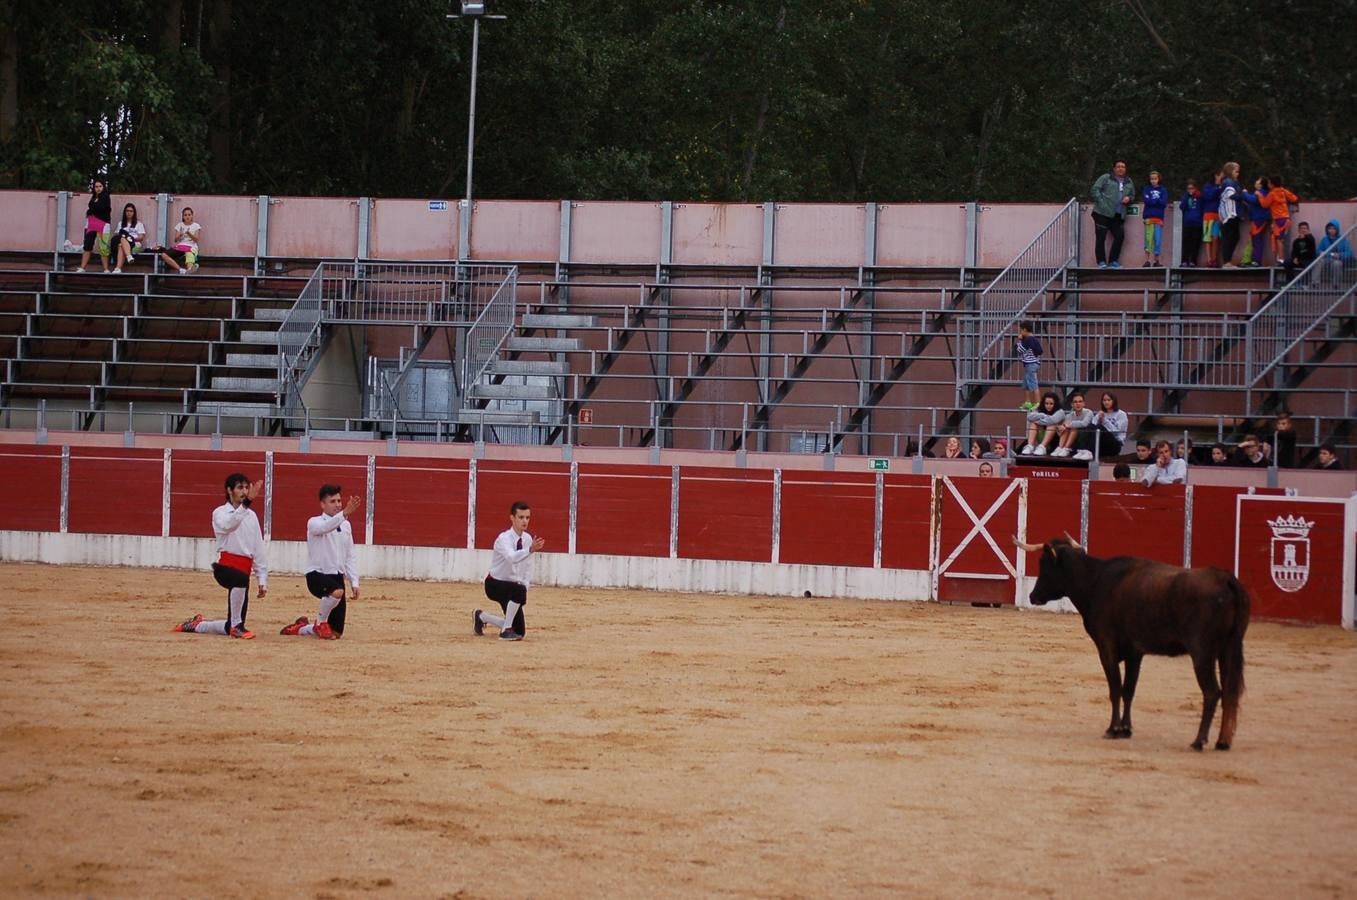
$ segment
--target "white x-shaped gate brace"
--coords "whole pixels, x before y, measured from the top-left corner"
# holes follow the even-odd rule
[[[951,573],[956,576],[978,579],[1001,579],[1012,577],[1018,584],[1025,573],[1025,554],[1018,553],[1016,566],[992,535],[986,525],[1016,490],[1019,494],[1017,531],[1019,537],[1025,539],[1027,510],[1026,505],[1027,479],[1013,479],[980,517],[954,484],[950,476],[942,476],[940,480],[955,499],[972,523],[970,529],[945,560],[939,562],[942,541],[941,512],[942,505],[939,501],[934,532],[934,545],[932,555],[932,593],[935,600],[939,595],[939,579],[948,573],[951,566],[977,536],[983,539],[1008,574],[986,573]]]

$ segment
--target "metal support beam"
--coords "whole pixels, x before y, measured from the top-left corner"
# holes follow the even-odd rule
[[[270,206],[273,201],[266,195],[260,195],[257,199],[257,233],[255,257],[260,258],[268,256],[269,236],[269,218]]]
[[[359,197],[356,202],[357,208],[357,223],[358,231],[356,255],[359,259],[368,259],[371,255],[369,251],[370,243],[370,229],[372,205],[372,199],[368,197]]]

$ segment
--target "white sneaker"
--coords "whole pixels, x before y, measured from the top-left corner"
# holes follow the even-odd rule
[[[78,267],[73,271],[77,274],[80,274],[85,273],[86,270],[82,267]]]
[[[1042,456],[1047,455],[1047,448],[1044,444],[1035,446],[1033,454],[1037,456]]]
[[[188,270],[184,268],[181,268],[177,270],[177,274],[183,275],[188,273]]]
[[[113,274],[122,274],[122,269],[120,268],[115,268],[112,270]]]
[[[1057,447],[1050,455],[1054,458],[1061,458],[1070,456],[1071,452],[1068,447]]]
[[[1078,450],[1073,455],[1073,459],[1081,461],[1087,461],[1092,460],[1093,456],[1092,452],[1087,450]]]
[[[1020,455],[1028,456],[1033,455],[1034,451],[1033,445],[1029,444],[1025,444],[1021,450]]]

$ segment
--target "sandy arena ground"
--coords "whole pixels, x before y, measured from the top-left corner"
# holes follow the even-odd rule
[[[252,643],[169,631],[195,610],[218,616],[225,597],[205,573],[0,564],[0,893],[13,896],[590,897],[1097,896],[1337,897],[1357,892],[1357,777],[1357,636],[1337,630],[1254,623],[1246,641],[1248,690],[1233,751],[1191,752],[1200,700],[1187,659],[1146,659],[1130,741],[1105,741],[1106,689],[1092,646],[1074,615],[914,604],[548,589],[532,590],[527,640],[513,645],[469,633],[480,586],[370,580],[340,642],[280,637],[280,626],[313,610],[298,577],[276,576],[269,597],[251,602]]]

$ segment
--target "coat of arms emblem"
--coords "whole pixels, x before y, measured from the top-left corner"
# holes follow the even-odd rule
[[[1271,544],[1271,574],[1275,585],[1284,592],[1293,593],[1301,590],[1308,580],[1310,559],[1310,547],[1309,532],[1315,523],[1298,516],[1280,516],[1267,522],[1273,533]]]

